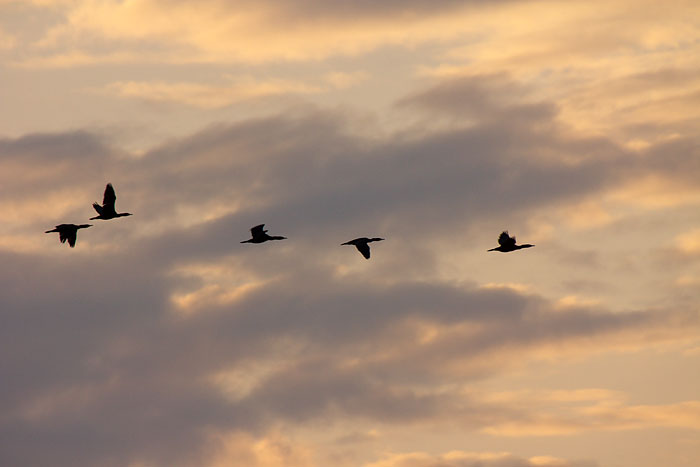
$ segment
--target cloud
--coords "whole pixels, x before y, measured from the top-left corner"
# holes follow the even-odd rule
[[[315,60],[337,54],[354,54],[371,50],[382,44],[415,43],[423,40],[454,37],[466,28],[463,22],[452,13],[486,2],[443,2],[427,8],[419,2],[408,4],[395,2],[380,7],[367,1],[350,7],[320,7],[321,2],[285,3],[246,2],[236,6],[234,11],[228,3],[215,0],[201,3],[195,8],[183,2],[167,0],[146,0],[137,2],[79,2],[64,12],[66,21],[51,28],[37,44],[51,55],[67,42],[77,44],[80,52],[88,53],[98,64],[105,52],[99,46],[133,51],[136,43],[143,42],[166,49],[160,56],[161,61],[180,63],[187,62],[238,61],[258,63],[273,60]],[[393,23],[398,16],[402,18],[401,28],[386,28],[387,23]],[[41,64],[44,59],[39,55],[27,63]]]
[[[338,89],[344,89],[355,86],[360,83],[370,78],[369,75],[366,71],[344,72],[335,71],[337,72],[328,72],[324,77],[332,86]]]
[[[682,252],[686,254],[695,254],[700,253],[700,228],[680,235],[676,238],[678,249]]]
[[[536,456],[529,458],[524,458],[508,453],[472,452],[454,451],[439,455],[432,455],[427,453],[419,452],[389,455],[386,459],[368,464],[366,467],[427,467],[431,466],[452,467],[592,467],[598,464],[590,462],[573,461],[547,456]]]
[[[543,121],[551,121],[556,112],[556,108],[552,104],[543,102],[528,102],[529,93],[527,88],[516,83],[505,73],[463,76],[442,80],[430,88],[415,93],[398,101],[397,105],[401,107],[417,108],[439,116],[454,116],[462,119],[466,118],[473,122],[481,122],[505,118],[513,122],[522,121],[534,126]]]
[[[131,81],[110,83],[100,91],[110,94],[114,94],[120,97],[133,98],[151,102],[177,103],[207,109],[224,107],[244,100],[290,93],[301,94],[320,92],[320,89],[301,82],[294,82],[286,80],[273,80],[265,81],[257,80],[251,77],[242,77],[234,80],[233,84],[216,86],[195,83],[141,82]]]
[[[462,415],[473,428],[503,425],[516,414],[510,406],[428,389],[431,385],[474,380],[513,363],[510,356],[516,353],[518,363],[542,346],[553,344],[562,357],[562,344],[569,342],[573,350],[581,347],[575,341],[596,342],[597,350],[615,342],[620,333],[630,330],[630,338],[648,343],[647,328],[659,326],[647,315],[620,316],[577,309],[549,311],[542,299],[504,290],[474,290],[407,283],[388,288],[364,282],[354,285],[320,272],[311,277],[307,268],[296,281],[290,275],[228,303],[209,305],[184,319],[171,314],[168,292],[197,284],[163,276],[169,262],[178,261],[177,249],[168,249],[174,257],[161,264],[152,254],[153,242],[147,242],[129,252],[101,257],[51,259],[4,256],[5,271],[22,270],[31,281],[6,272],[3,276],[3,340],[14,348],[1,359],[4,374],[13,376],[3,385],[2,450],[8,463],[53,461],[55,465],[94,464],[104,458],[150,459],[159,464],[186,465],[195,457],[208,455],[200,430],[262,430],[279,423],[297,425],[340,417],[404,424]],[[248,386],[232,394],[228,388],[231,380],[212,380],[212,375],[237,369],[232,382]],[[26,452],[19,440],[29,435],[44,448]],[[91,450],[69,449],[73,440],[90,441]],[[425,328],[438,332],[423,344],[417,343]],[[247,368],[263,367],[273,365],[256,377]],[[42,294],[28,301],[28,290],[43,290]],[[532,430],[534,420],[520,425],[521,432]],[[71,277],[62,275],[68,267]]]
[[[545,436],[565,436],[582,432],[616,431],[666,426],[677,428],[700,429],[700,420],[699,401],[688,401],[672,404],[642,405],[628,405],[624,394],[598,389],[580,389],[571,391],[513,391],[475,396],[484,404],[497,403],[505,410],[510,410],[510,415],[499,419],[494,418],[489,425],[483,428],[484,432],[494,435],[520,437]]]
[[[156,44],[167,52],[152,57],[174,63],[224,61],[260,62],[282,60],[316,60],[340,54],[356,55],[387,45],[413,45],[438,41],[450,44],[459,43],[449,57],[466,57],[481,68],[472,71],[483,72],[485,66],[496,66],[502,70],[505,62],[518,67],[564,67],[583,63],[585,68],[597,67],[602,62],[609,63],[613,58],[637,48],[663,55],[664,47],[692,48],[693,25],[688,19],[695,7],[693,2],[679,2],[674,9],[661,9],[652,1],[631,10],[629,2],[614,2],[604,7],[575,3],[553,7],[547,2],[519,2],[449,1],[433,2],[428,6],[421,2],[354,2],[350,5],[331,5],[316,0],[299,2],[240,2],[234,6],[219,0],[202,1],[195,7],[177,0],[144,0],[136,2],[70,2],[61,10],[66,20],[46,32],[39,44],[53,55],[55,51],[68,45],[88,54],[98,64],[105,55],[103,47],[133,51],[136,61],[141,53],[135,43]],[[583,22],[590,25],[591,31],[583,36],[571,26]],[[529,14],[541,19],[537,24],[527,21],[513,21],[514,17],[526,18]],[[42,61],[40,54],[29,61]],[[609,27],[623,21],[624,27]],[[661,23],[656,20],[660,15],[666,20]]]
[[[273,467],[282,465],[292,467],[314,466],[318,464],[313,461],[313,457],[308,447],[301,446],[278,434],[271,434],[265,437],[256,438],[244,433],[233,433],[217,437],[211,442],[218,446],[217,452],[207,465],[211,467],[225,467],[235,464],[242,464],[252,467]]]
[[[552,106],[544,101],[534,120],[497,97],[509,91],[526,99],[528,94],[505,77],[477,76],[442,83],[404,99],[401,104],[453,117],[469,106],[480,109],[472,123],[368,137],[356,129],[351,115],[314,109],[213,127],[134,156],[85,131],[1,140],[3,206],[16,220],[2,231],[3,239],[31,238],[30,248],[0,250],[0,339],[9,350],[0,354],[0,456],[7,465],[106,465],[136,462],[178,466],[223,461],[238,452],[253,462],[308,462],[308,448],[275,438],[274,430],[351,420],[357,424],[423,427],[443,423],[471,432],[515,436],[585,431],[594,428],[696,427],[696,400],[662,404],[626,404],[605,390],[513,396],[499,401],[465,389],[468,385],[526,365],[697,339],[698,309],[670,300],[663,309],[630,305],[610,306],[603,300],[569,300],[564,307],[534,279],[524,288],[481,284],[510,283],[521,268],[549,267],[557,263],[537,241],[540,256],[480,256],[478,261],[499,261],[463,274],[443,267],[445,260],[478,249],[482,226],[517,220],[524,225],[532,214],[561,210],[652,171],[672,180],[690,180],[698,169],[685,141],[632,154],[608,140],[573,137],[555,124]],[[90,202],[100,197],[106,181],[114,182],[120,206],[135,216],[102,223],[86,231],[73,251],[41,232],[66,217],[78,220],[92,216]],[[387,236],[370,263],[338,245],[355,233]],[[240,245],[251,225],[263,222],[291,240],[270,245]],[[554,460],[514,458],[524,466]],[[545,401],[554,401],[555,409],[541,413]]]
[[[0,29],[0,50],[13,48],[16,44],[16,40],[14,36]]]

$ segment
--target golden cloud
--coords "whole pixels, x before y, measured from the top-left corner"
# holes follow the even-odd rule
[[[283,94],[315,93],[320,91],[319,87],[314,87],[304,83],[287,80],[257,80],[250,76],[234,78],[233,83],[226,85],[214,85],[186,82],[167,82],[159,81],[151,82],[137,81],[115,82],[108,85],[99,91],[127,98],[134,98],[147,101],[177,103],[207,109],[221,108],[243,100]]]
[[[368,79],[370,75],[364,71],[356,71],[354,72],[333,72],[327,73],[324,77],[332,86],[338,89],[345,89],[356,85]]]
[[[671,404],[649,405],[628,405],[624,403],[625,395],[620,392],[597,388],[586,389],[545,391],[541,390],[513,391],[485,394],[476,393],[472,395],[485,403],[515,409],[521,416],[488,423],[481,431],[492,435],[517,437],[532,436],[563,436],[589,431],[614,431],[660,427],[700,429],[700,401],[685,401]]]
[[[382,460],[366,464],[365,467],[428,467],[432,466],[457,467],[506,467],[510,466],[517,467],[566,467],[575,465],[566,460],[550,456],[535,456],[528,458],[519,457],[509,453],[451,451],[441,455],[436,455],[423,452],[417,452],[394,454],[388,456]]]
[[[680,235],[676,238],[676,242],[678,249],[682,252],[686,254],[696,254],[700,253],[700,229],[696,229],[689,232]]]
[[[47,50],[61,47],[76,40],[86,46],[96,37],[114,41],[148,41],[164,44],[172,50],[178,50],[179,56],[170,55],[172,61],[189,62],[243,61],[257,63],[272,60],[314,60],[337,54],[355,54],[373,49],[381,44],[417,43],[427,39],[451,39],[463,32],[466,26],[462,16],[439,11],[432,15],[418,15],[402,18],[402,23],[396,26],[390,18],[376,18],[368,15],[348,21],[342,16],[326,18],[322,21],[314,21],[313,17],[306,20],[295,15],[291,18],[273,4],[258,2],[232,6],[226,2],[213,1],[194,3],[155,0],[133,0],[126,2],[80,2],[66,12],[66,22],[51,29],[37,45]],[[95,60],[99,61],[101,53],[94,53]]]
[[[260,437],[255,437],[249,434],[241,432],[233,432],[224,434],[211,434],[210,439],[217,452],[207,465],[211,467],[229,467],[233,465],[239,465],[249,467],[275,467],[279,466],[298,467],[310,467],[316,465],[313,461],[312,452],[310,448],[299,443],[291,440],[278,433],[273,433]]]

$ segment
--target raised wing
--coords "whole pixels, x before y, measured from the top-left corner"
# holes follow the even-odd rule
[[[510,237],[507,231],[503,231],[500,235],[498,239],[499,246],[500,245],[504,247],[511,247],[515,245],[516,241],[515,237]]]
[[[366,243],[356,243],[355,245],[358,250],[366,259],[370,259],[370,248],[368,244]]]
[[[98,215],[102,215],[103,213],[103,211],[102,206],[95,202],[94,204],[93,202],[93,207],[98,214]]]
[[[116,196],[115,191],[110,182],[106,186],[104,193],[103,200],[103,206],[110,206],[114,207],[114,205],[116,201]]]
[[[253,237],[259,236],[263,235],[266,231],[264,229],[264,225],[266,224],[261,224],[251,228],[251,233]]]

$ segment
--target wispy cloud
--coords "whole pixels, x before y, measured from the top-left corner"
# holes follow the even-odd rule
[[[534,456],[530,458],[524,458],[508,453],[474,452],[453,451],[440,455],[433,455],[422,452],[417,452],[389,455],[385,459],[367,464],[366,467],[426,467],[438,465],[448,467],[595,467],[596,463],[585,461],[571,461],[550,456]]]
[[[356,85],[370,78],[370,75],[366,72],[362,71],[346,72],[341,72],[337,71],[327,73],[324,77],[331,85],[338,89],[345,89]]]
[[[99,91],[127,98],[133,98],[153,102],[175,103],[208,109],[224,107],[243,100],[285,94],[304,94],[320,92],[319,88],[305,83],[286,80],[257,80],[252,77],[235,78],[233,83],[225,85],[216,85],[182,82],[178,83],[166,82],[141,82],[131,81],[110,83]]]
[[[337,54],[354,54],[370,50],[382,44],[393,44],[454,37],[466,28],[464,23],[452,13],[480,2],[446,2],[441,5],[432,5],[429,10],[417,3],[376,7],[367,2],[357,6],[349,17],[345,8],[317,8],[320,4],[278,4],[254,2],[236,5],[235,10],[226,2],[212,1],[204,2],[195,7],[178,2],[150,0],[137,2],[118,3],[110,2],[78,2],[65,12],[66,23],[54,26],[37,44],[49,52],[68,42],[78,43],[84,52],[92,49],[91,38],[99,38],[117,46],[142,41],[164,43],[179,53],[164,55],[177,62],[240,61],[257,63],[272,60],[314,60]],[[403,21],[400,28],[386,28],[386,22],[394,22],[397,9]],[[100,52],[92,50],[89,54],[99,61]]]

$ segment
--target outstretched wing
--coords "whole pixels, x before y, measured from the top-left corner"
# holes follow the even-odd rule
[[[515,237],[510,237],[507,231],[503,231],[500,235],[498,239],[498,244],[504,247],[511,247],[515,245],[516,241]]]
[[[102,206],[95,202],[94,204],[93,202],[93,207],[98,214],[98,215],[102,215],[103,213],[103,211]]]
[[[252,236],[254,237],[262,235],[266,232],[264,229],[264,224],[260,224],[250,229]]]
[[[107,183],[104,193],[103,200],[103,206],[110,206],[114,207],[114,205],[116,201],[116,196],[115,191],[111,183]]]
[[[356,243],[355,245],[358,250],[366,259],[370,259],[370,248],[368,244],[366,243]]]

